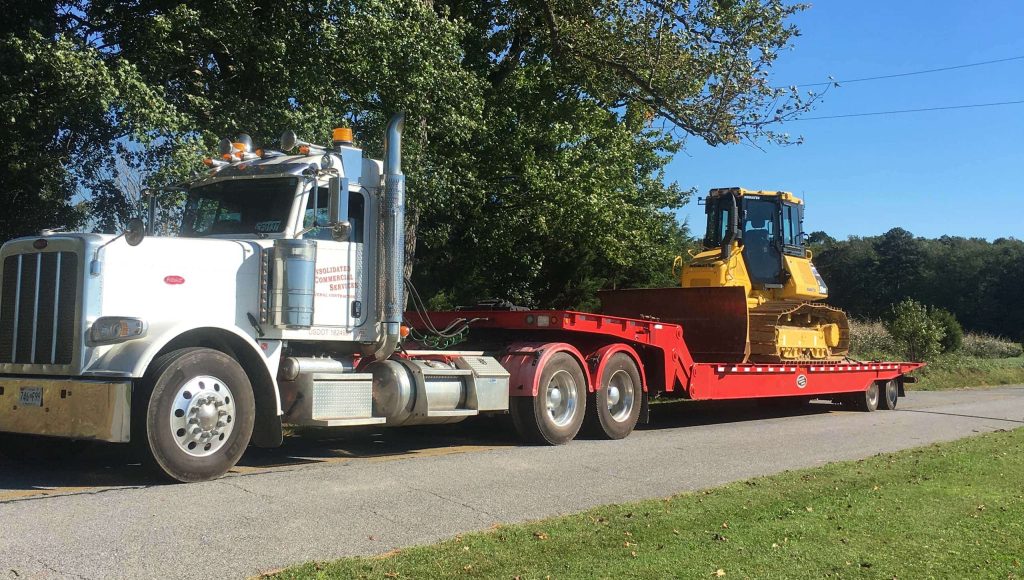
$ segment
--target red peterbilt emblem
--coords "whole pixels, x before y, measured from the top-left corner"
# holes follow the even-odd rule
[[[175,275],[169,275],[164,278],[164,282],[169,285],[180,285],[185,283],[185,279],[183,277]]]

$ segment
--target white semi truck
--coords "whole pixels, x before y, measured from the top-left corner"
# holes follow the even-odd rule
[[[222,158],[205,160],[210,170],[190,184],[178,237],[148,237],[140,220],[133,222],[121,236],[50,232],[5,243],[0,254],[0,433],[137,444],[148,463],[173,480],[194,481],[219,477],[236,463],[248,445],[279,446],[283,424],[322,426],[441,423],[508,408],[508,374],[493,357],[458,357],[449,364],[389,360],[401,341],[404,291],[404,178],[401,168],[402,116],[394,116],[387,129],[384,162],[369,159],[352,143],[350,130],[337,130],[331,148],[301,142],[290,132],[282,138],[282,150],[300,149],[298,154],[254,150],[247,136],[222,144]],[[3,444],[30,447],[39,443],[34,437],[7,436]]]
[[[189,184],[178,237],[154,237],[135,219],[121,236],[49,232],[4,243],[0,256],[0,450],[32,454],[44,441],[91,440],[133,444],[147,464],[170,479],[185,482],[217,478],[235,465],[249,444],[271,448],[281,444],[284,424],[323,427],[452,423],[484,413],[509,413],[522,439],[539,444],[563,444],[575,438],[585,424],[599,438],[626,438],[646,414],[648,395],[661,394],[699,400],[787,397],[796,402],[827,397],[865,411],[894,408],[917,363],[840,361],[796,361],[774,364],[751,363],[745,358],[709,359],[699,347],[701,337],[722,322],[712,317],[691,327],[654,307],[679,301],[678,289],[618,290],[604,293],[605,313],[487,307],[451,312],[403,312],[405,204],[401,156],[402,115],[388,123],[383,162],[365,158],[347,130],[335,130],[332,147],[318,147],[285,133],[279,151],[255,150],[248,136],[221,143],[221,159],[208,159],[209,171]],[[437,351],[403,339],[409,328],[446,337],[462,333],[473,325],[462,351]]]

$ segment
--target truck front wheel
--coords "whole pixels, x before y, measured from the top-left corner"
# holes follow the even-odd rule
[[[254,397],[250,381],[237,361],[222,352],[206,348],[185,348],[168,353],[156,359],[136,392],[132,428],[132,440],[140,449],[145,462],[160,475],[179,482],[205,481],[221,476],[235,465],[247,447],[253,430],[255,411]]]
[[[537,394],[532,397],[513,397],[510,410],[516,430],[524,440],[537,444],[558,445],[570,441],[578,434],[584,419],[587,389],[585,376],[574,358],[567,353],[561,352],[553,355],[545,364],[542,370]]]

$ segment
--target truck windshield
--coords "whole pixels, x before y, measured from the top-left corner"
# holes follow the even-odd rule
[[[297,178],[261,178],[222,181],[194,188],[190,192],[183,214],[181,237],[198,237],[230,234],[270,234],[283,232],[287,224],[292,206],[297,194]]]

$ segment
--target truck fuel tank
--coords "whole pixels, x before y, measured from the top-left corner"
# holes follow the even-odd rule
[[[508,409],[509,373],[492,357],[448,357],[448,360],[428,359],[393,359],[371,363],[363,371],[373,375],[373,416],[386,418],[388,425],[408,425],[454,423],[484,411],[503,411]]]

